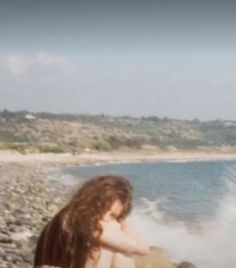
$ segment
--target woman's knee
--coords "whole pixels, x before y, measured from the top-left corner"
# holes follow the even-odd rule
[[[110,267],[115,268],[135,268],[135,262],[133,256],[123,255],[125,254],[119,253],[115,253],[113,259],[112,266]]]
[[[111,268],[114,256],[114,252],[108,249],[102,248],[101,249],[95,252],[94,252],[93,256],[88,258],[86,262],[85,268]]]

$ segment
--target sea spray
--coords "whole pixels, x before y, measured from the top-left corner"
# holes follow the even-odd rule
[[[191,261],[201,268],[227,268],[235,267],[236,259],[235,249],[236,245],[236,166],[226,166],[222,175],[226,184],[227,191],[223,199],[221,200],[213,218],[209,221],[205,220],[191,224],[168,217],[164,211],[160,209],[158,199],[153,202],[143,197],[141,204],[135,207],[129,221],[135,225],[136,229],[145,236],[146,240],[152,245],[162,248],[169,256],[173,261],[178,262],[185,260]]]
[[[174,262],[178,263],[186,260],[196,264],[198,268],[230,268],[235,267],[236,257],[234,250],[236,246],[236,235],[235,231],[236,221],[236,161],[197,161],[195,162],[164,163],[147,163],[92,166],[71,168],[64,170],[65,173],[74,176],[80,181],[82,178],[105,174],[114,174],[121,175],[129,179],[134,188],[134,208],[130,220],[140,232],[144,234],[146,238],[151,244],[163,249]],[[62,177],[62,181],[69,178]]]

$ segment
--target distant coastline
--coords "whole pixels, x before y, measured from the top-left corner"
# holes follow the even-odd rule
[[[67,114],[37,113],[33,113],[25,111],[13,112],[6,110],[0,111],[0,151],[7,151],[18,152],[23,155],[43,153],[44,154],[52,153],[60,155],[67,154],[71,154],[75,156],[87,153],[97,154],[104,153],[115,155],[118,152],[134,154],[138,154],[141,159],[146,158],[149,154],[153,157],[159,159],[173,153],[175,158],[179,158],[178,154],[194,154],[193,158],[197,157],[196,154],[209,154],[211,158],[213,154],[236,154],[236,121],[224,120],[217,120],[204,122],[197,120],[181,120],[165,118],[161,118],[154,116],[136,118],[127,116],[92,115],[84,114],[73,115]],[[132,159],[137,156],[127,156]]]

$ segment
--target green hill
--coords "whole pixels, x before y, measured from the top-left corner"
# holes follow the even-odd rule
[[[220,150],[233,151],[236,144],[236,121],[219,120],[204,122],[197,120],[180,120],[165,118],[159,118],[155,116],[149,117],[136,118],[127,116],[123,117],[119,117],[103,115],[95,115],[81,114],[77,115],[44,113],[33,113],[26,111],[12,112],[5,110],[0,112],[0,149],[15,150],[25,153],[30,152],[53,152],[57,153],[66,152],[72,152],[76,153],[85,150],[94,150],[105,151],[123,149],[123,148],[136,149],[168,150]]]

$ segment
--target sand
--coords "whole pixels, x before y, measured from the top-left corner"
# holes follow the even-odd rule
[[[31,163],[38,162],[42,163],[69,164],[85,164],[108,163],[125,163],[129,162],[168,161],[178,162],[187,161],[195,161],[218,160],[236,160],[236,153],[230,153],[208,152],[157,152],[135,151],[102,152],[100,153],[97,152],[85,153],[74,155],[68,153],[58,154],[53,153],[41,154],[21,154],[16,152],[4,151],[0,151],[0,163]]]

